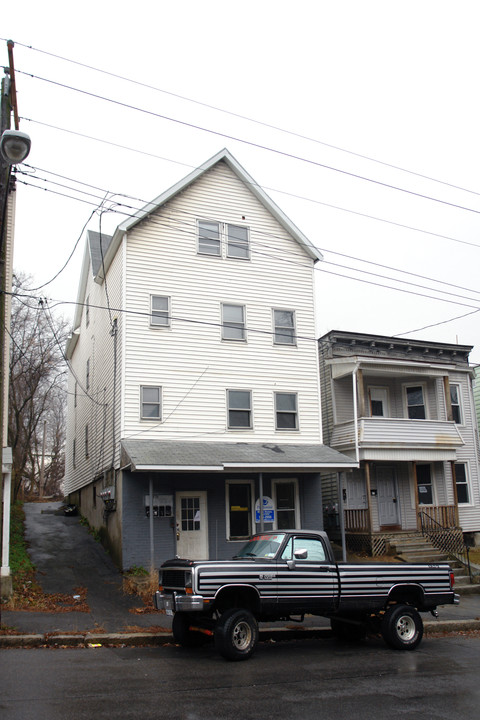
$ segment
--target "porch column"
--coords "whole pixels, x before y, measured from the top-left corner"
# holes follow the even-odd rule
[[[413,460],[412,465],[414,484],[415,511],[416,516],[416,520],[417,530],[421,530],[419,515],[418,491],[418,486],[416,466],[416,462]]]
[[[444,375],[443,379],[444,385],[445,400],[447,413],[447,421],[453,421],[453,415],[451,399],[449,377]]]
[[[454,503],[455,523],[456,527],[460,527],[459,519],[458,504],[458,497],[456,480],[455,461],[450,461],[452,477],[453,491]]]
[[[357,371],[357,381],[358,403],[358,414],[360,418],[365,417],[366,413],[365,402],[365,398],[363,376],[363,372],[360,368]]]
[[[367,501],[368,513],[367,517],[368,527],[368,531],[372,533],[373,527],[372,513],[371,502],[371,481],[370,462],[365,460],[365,473],[366,487]]]

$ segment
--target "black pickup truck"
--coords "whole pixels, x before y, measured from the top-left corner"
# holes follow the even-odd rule
[[[173,616],[172,627],[175,640],[182,645],[195,645],[213,635],[217,650],[228,660],[242,660],[251,657],[258,640],[258,621],[302,620],[308,614],[330,618],[332,631],[339,636],[361,638],[369,631],[381,634],[388,645],[399,650],[414,650],[422,640],[423,623],[419,612],[429,612],[435,615],[437,605],[458,604],[460,598],[453,592],[454,576],[449,564],[359,563],[336,563],[328,538],[324,532],[303,530],[282,530],[256,534],[231,561],[193,561],[186,559],[172,559],[163,563],[159,572],[159,589],[154,596],[155,607]]]

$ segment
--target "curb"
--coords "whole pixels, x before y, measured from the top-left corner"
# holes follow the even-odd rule
[[[95,648],[105,646],[126,647],[159,646],[174,642],[173,635],[168,632],[154,634],[150,633],[82,633],[72,635],[52,634],[8,635],[0,635],[0,648],[23,648],[27,649],[39,647],[56,648]],[[259,631],[261,641],[284,641],[300,639],[310,639],[333,636],[329,627],[300,627],[295,629],[287,628],[264,628]],[[480,631],[480,620],[456,620],[435,621],[424,622],[424,630],[426,635],[464,631]]]

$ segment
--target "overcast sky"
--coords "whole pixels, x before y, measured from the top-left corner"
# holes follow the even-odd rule
[[[97,207],[112,208],[117,201],[135,207],[151,200],[225,146],[324,255],[325,262],[317,264],[317,335],[336,329],[474,345],[471,360],[480,364],[480,126],[479,79],[479,1],[405,0],[298,0],[294,3],[281,0],[184,0],[180,2],[87,0],[73,5],[54,0],[26,0],[2,8],[1,65],[8,65],[6,39],[13,39],[21,130],[31,135],[32,149],[25,168],[32,176],[19,175],[14,267],[33,276],[32,288],[48,282],[61,270],[87,222],[90,229],[111,233],[125,217],[114,212],[94,213]],[[85,235],[65,271],[39,291],[69,319],[73,316]],[[73,187],[92,193],[79,195]]]

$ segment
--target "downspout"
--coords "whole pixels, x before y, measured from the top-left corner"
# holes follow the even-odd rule
[[[359,452],[358,429],[358,398],[357,400],[358,383],[357,376],[359,367],[357,363],[354,370],[352,374],[353,398],[354,425],[355,445],[355,458],[358,465],[359,463]]]

